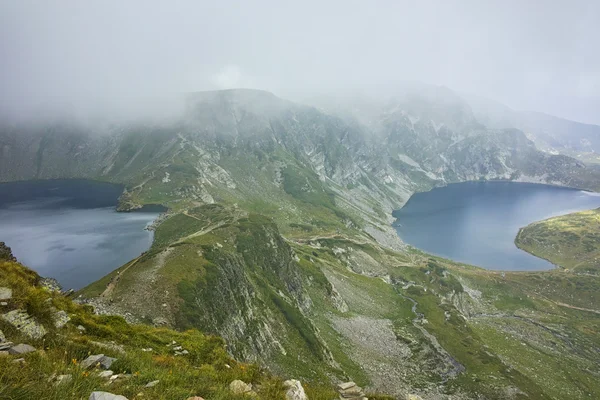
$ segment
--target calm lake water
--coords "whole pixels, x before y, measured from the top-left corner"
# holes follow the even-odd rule
[[[159,208],[128,213],[117,213],[114,208],[122,191],[122,186],[86,180],[53,180],[6,183],[0,184],[0,241],[6,242],[20,262],[35,270],[42,276],[56,278],[66,290],[70,288],[79,289],[98,279],[147,250],[152,243],[153,233],[144,229],[161,213]]]
[[[517,248],[513,242],[519,229],[535,221],[572,212],[600,207],[600,195],[572,189],[536,184],[509,182],[469,182],[456,184],[413,195],[403,208],[394,212],[396,219],[395,226],[400,237],[407,243],[427,252],[457,261],[495,270],[541,270],[554,268],[552,264]]]

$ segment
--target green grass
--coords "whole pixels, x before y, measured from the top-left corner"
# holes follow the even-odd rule
[[[571,269],[577,272],[596,273],[600,270],[600,209],[579,212],[552,218],[542,221],[533,223],[520,230],[515,241],[518,247],[564,268]]]
[[[142,325],[130,325],[120,317],[93,315],[89,307],[77,305],[59,294],[50,292],[40,286],[37,274],[19,264],[11,262],[1,262],[0,285],[11,287],[15,293],[8,307],[27,309],[33,317],[46,326],[49,332],[42,340],[32,340],[22,336],[19,332],[1,320],[0,327],[11,341],[29,343],[41,350],[25,355],[25,365],[12,362],[16,356],[0,356],[0,398],[13,399],[39,398],[56,400],[87,398],[93,390],[104,390],[130,398],[177,399],[198,395],[212,399],[244,399],[229,393],[228,384],[237,378],[256,385],[259,399],[284,399],[282,380],[263,370],[255,364],[238,363],[227,353],[224,341],[218,337],[204,334],[196,330],[176,331]],[[79,364],[87,355],[101,353],[118,358],[111,368],[116,373],[132,375],[129,379],[118,380],[107,387],[106,380],[96,376],[96,372],[82,369]],[[312,385],[304,383],[311,399],[330,400],[335,394],[331,386],[318,383]],[[71,318],[67,326],[59,330],[53,327],[50,306],[67,311]],[[70,382],[59,385],[47,383],[53,374],[70,374],[73,378]],[[174,341],[190,352],[184,356],[175,356],[170,345]],[[101,343],[111,343],[122,347],[125,352],[100,346]],[[160,379],[160,384],[152,388],[145,388],[146,383]],[[77,329],[79,325],[85,328],[84,334]],[[142,351],[143,348],[153,348],[151,352]]]

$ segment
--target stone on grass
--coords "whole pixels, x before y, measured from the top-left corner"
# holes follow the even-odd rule
[[[100,363],[100,367],[103,369],[108,370],[117,359],[112,357],[105,356],[101,359]]]
[[[243,394],[250,393],[252,390],[252,385],[244,382],[240,380],[235,380],[230,383],[229,387],[230,391],[234,394]]]
[[[70,317],[68,315],[64,310],[62,310],[55,312],[54,317],[54,319],[55,327],[59,329],[62,328],[70,321]]]
[[[308,400],[305,392],[300,382],[300,381],[293,379],[284,381],[284,386],[286,389],[286,400]]]
[[[151,388],[155,386],[161,381],[158,380],[154,380],[156,381],[152,381],[145,385],[146,388]]]
[[[7,287],[0,287],[0,300],[10,300],[12,297],[12,289],[11,289]]]
[[[99,364],[102,358],[104,358],[104,354],[98,354],[96,355],[91,355],[81,362],[81,367],[85,369],[89,368],[94,367]]]
[[[125,397],[120,395],[116,395],[108,392],[96,391],[97,392],[92,392],[88,400],[129,400]]]
[[[14,343],[12,342],[2,342],[4,343],[0,343],[0,351],[7,351],[12,347],[14,346]]]
[[[366,399],[365,395],[360,387],[353,382],[347,382],[345,383],[338,384],[337,388],[340,395],[340,399]]]
[[[341,383],[337,385],[338,390],[346,390],[355,386],[356,386],[356,383],[352,382],[344,382],[346,383]]]
[[[203,400],[205,399],[199,396],[193,396],[195,397],[190,397],[186,400]]]
[[[2,319],[10,324],[19,330],[19,331],[33,339],[41,339],[46,333],[46,329],[33,318],[28,315],[25,311],[21,310],[14,310],[2,315]]]
[[[0,329],[0,343],[5,342],[6,340],[6,338],[3,332]]]
[[[102,371],[98,373],[98,377],[107,379],[112,377],[114,373],[110,370],[105,370],[107,371]]]
[[[34,347],[27,344],[19,344],[17,345],[12,347],[8,350],[10,354],[15,355],[20,355],[30,353],[36,351]]]
[[[413,394],[408,394],[406,398],[408,399],[406,400],[423,400],[419,395]]]
[[[91,355],[81,362],[81,368],[87,369],[96,367],[100,367],[101,369],[108,370],[116,359],[116,358],[109,357],[102,354],[98,354],[96,355]]]

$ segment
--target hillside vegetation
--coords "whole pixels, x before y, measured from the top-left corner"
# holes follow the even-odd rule
[[[516,245],[520,248],[564,268],[571,269],[577,272],[584,272],[598,274],[600,270],[600,209],[595,209],[552,218],[530,224],[520,230],[515,240]]]
[[[30,331],[23,326],[18,327],[0,317],[0,346],[10,346],[7,342],[28,344],[36,348],[32,352],[14,355],[0,354],[0,399],[87,399],[91,392],[100,390],[123,395],[128,398],[181,399],[200,395],[207,399],[245,399],[246,395],[232,393],[229,386],[235,379],[251,383],[255,389],[254,399],[284,399],[286,390],[282,379],[273,376],[255,364],[238,363],[227,353],[225,341],[216,336],[206,335],[195,329],[180,331],[143,325],[130,325],[121,316],[95,316],[91,307],[76,304],[59,292],[47,287],[37,274],[16,262],[0,260],[0,288],[11,288],[12,296],[0,310],[2,316],[20,309],[29,316],[28,324],[42,326],[46,333],[41,337],[32,337]],[[84,360],[94,354],[103,354],[116,359],[109,368],[115,374],[102,376],[103,368],[87,368]],[[331,385],[305,385],[305,390],[311,399],[330,399],[336,394]],[[151,388],[149,382],[156,382]]]

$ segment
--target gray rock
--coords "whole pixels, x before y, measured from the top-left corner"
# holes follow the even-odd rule
[[[11,348],[14,344],[15,343],[9,342],[3,342],[5,343],[0,343],[0,350],[7,350]]]
[[[26,362],[24,358],[18,358],[20,359],[16,359],[12,360],[12,363],[16,363],[25,364]]]
[[[12,289],[11,289],[7,287],[0,287],[0,300],[10,300],[12,297]]]
[[[107,371],[102,371],[98,373],[98,377],[108,379],[112,377],[114,373],[114,372],[110,370],[105,370]]]
[[[2,343],[6,341],[6,338],[3,332],[0,329],[0,343]]]
[[[36,351],[34,347],[27,344],[19,344],[17,345],[12,347],[8,350],[11,355],[20,355],[30,353]]]
[[[151,388],[155,386],[161,381],[158,380],[154,380],[156,381],[152,381],[145,385],[146,388]]]
[[[91,355],[81,362],[81,367],[85,369],[87,369],[99,365],[102,359],[105,357],[104,354],[99,354],[95,355]]]
[[[81,362],[81,367],[85,369],[93,368],[98,367],[102,369],[106,370],[110,369],[111,365],[118,359],[106,356],[103,354],[98,354],[96,355],[91,355]]]
[[[111,393],[106,392],[96,391],[97,392],[92,392],[88,400],[129,400],[125,397],[120,395],[116,395]]]
[[[14,310],[2,315],[2,319],[12,325],[24,334],[34,339],[41,339],[46,333],[46,329],[34,319],[28,315],[25,311],[21,310]]]
[[[78,325],[77,327],[77,331],[78,330],[81,332],[85,332],[86,330],[86,328],[84,326],[80,325]]]
[[[117,359],[112,357],[110,357],[106,356],[102,358],[100,362],[100,367],[103,369],[108,370]]]
[[[70,318],[66,312],[62,310],[58,311],[54,314],[54,319],[55,327],[59,329],[64,327],[70,320]]]
[[[231,382],[229,386],[229,390],[234,394],[241,394],[250,393],[252,390],[252,385],[244,382],[240,380],[235,380]]]
[[[6,306],[9,304],[6,302],[2,301],[1,303],[0,301],[0,306]]]
[[[356,383],[352,382],[347,382],[345,383],[341,383],[337,385],[338,390],[346,390],[348,389],[356,386]]]
[[[338,385],[337,388],[340,395],[340,400],[361,400],[366,399],[365,395],[360,387],[353,382],[347,382]]]
[[[300,381],[292,379],[293,380],[287,380],[284,382],[284,386],[286,389],[286,400],[308,400],[307,396],[300,382]]]

